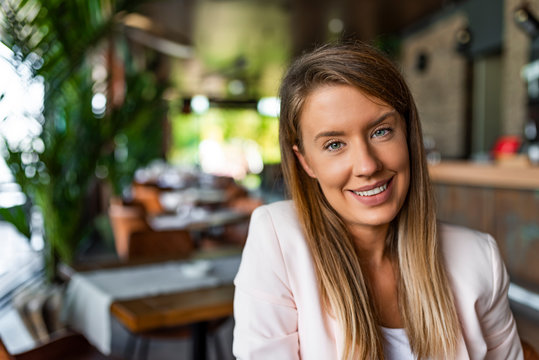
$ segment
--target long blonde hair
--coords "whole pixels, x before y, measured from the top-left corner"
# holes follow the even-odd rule
[[[344,335],[344,347],[343,358],[384,359],[383,341],[378,324],[377,312],[370,295],[369,286],[362,272],[352,239],[343,221],[325,198],[316,180],[307,175],[293,152],[293,144],[303,151],[300,127],[301,110],[306,97],[317,87],[327,84],[344,84],[356,87],[364,93],[390,105],[405,119],[410,163],[410,187],[402,208],[391,224],[385,250],[398,262],[398,298],[400,310],[413,353],[419,358],[453,358],[456,351],[460,329],[451,291],[441,257],[438,239],[435,208],[423,146],[421,128],[414,100],[401,74],[387,58],[366,43],[326,45],[300,57],[292,64],[284,78],[280,90],[281,105],[279,135],[284,179],[289,193],[295,204],[302,227],[313,258],[321,295],[327,310],[337,318]]]

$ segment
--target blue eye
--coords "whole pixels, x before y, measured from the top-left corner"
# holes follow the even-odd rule
[[[338,150],[343,147],[343,143],[338,141],[334,141],[326,145],[326,149],[331,150],[329,151],[334,151]]]
[[[373,136],[374,137],[382,137],[388,134],[391,130],[392,129],[386,128],[382,128],[384,129],[379,129],[374,131]]]

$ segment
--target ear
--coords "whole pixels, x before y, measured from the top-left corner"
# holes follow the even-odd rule
[[[308,164],[305,158],[298,148],[297,145],[293,145],[293,150],[295,154],[298,159],[304,170],[310,177],[315,178],[317,177]]]

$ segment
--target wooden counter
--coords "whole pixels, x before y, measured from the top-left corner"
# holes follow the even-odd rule
[[[493,164],[485,164],[461,161],[463,162],[443,162],[439,164],[429,166],[429,172],[434,183],[452,184],[487,187],[513,189],[539,190],[539,167],[525,166],[505,166]]]

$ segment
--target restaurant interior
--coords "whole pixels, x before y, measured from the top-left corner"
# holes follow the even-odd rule
[[[279,83],[290,61],[320,44],[339,41],[367,41],[387,53],[405,76],[419,110],[439,220],[487,232],[495,238],[511,279],[509,298],[521,339],[530,347],[527,359],[536,359],[532,348],[539,350],[539,0],[73,0],[3,0],[0,6],[0,149],[4,158],[0,165],[0,359],[232,359],[234,278],[247,236],[250,216],[257,206],[288,198],[281,175],[278,137]]]

